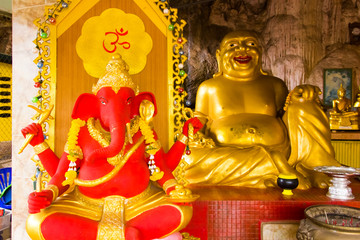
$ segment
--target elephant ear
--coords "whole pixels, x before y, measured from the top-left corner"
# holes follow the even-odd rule
[[[98,118],[100,117],[99,99],[94,95],[89,93],[84,93],[79,96],[76,101],[73,109],[72,116],[73,119],[79,118],[86,121],[86,120],[91,117]]]
[[[132,103],[131,112],[131,118],[135,117],[140,115],[139,109],[141,104],[144,100],[147,100],[153,103],[154,107],[154,112],[153,116],[155,116],[157,113],[157,109],[155,96],[152,93],[148,92],[142,92],[135,96],[135,97]]]

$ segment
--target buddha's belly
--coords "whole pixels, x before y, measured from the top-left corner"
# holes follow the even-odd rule
[[[286,129],[281,119],[267,115],[259,114],[240,114],[230,116],[213,121],[210,128],[210,135],[219,145],[235,145],[239,146],[260,145],[271,146],[281,144],[287,141]]]

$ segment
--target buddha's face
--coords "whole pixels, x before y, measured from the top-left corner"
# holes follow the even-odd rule
[[[345,94],[346,94],[345,89],[341,88],[337,91],[338,98],[340,99],[344,98]]]
[[[226,35],[222,41],[220,47],[217,52],[217,56],[219,64],[220,71],[222,71],[224,75],[231,78],[240,79],[252,79],[256,74],[260,72],[260,66],[259,61],[261,54],[261,49],[257,38],[255,34],[251,32],[245,31],[237,31]]]

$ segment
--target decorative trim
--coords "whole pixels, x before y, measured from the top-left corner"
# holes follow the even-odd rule
[[[119,196],[110,196],[105,198],[104,197],[103,215],[98,227],[97,235],[96,239],[101,240],[113,239],[116,240],[125,240],[125,202],[126,198]]]
[[[35,146],[34,147],[35,154],[37,155],[43,152],[50,147],[49,146],[45,141]]]
[[[188,137],[183,134],[181,134],[177,139],[177,140],[186,145],[188,144]]]
[[[177,182],[175,179],[170,179],[168,180],[163,184],[163,188],[166,193],[167,191],[170,187],[176,186]]]
[[[187,75],[183,68],[187,58],[184,51],[184,45],[187,41],[183,36],[183,29],[187,23],[183,20],[178,20],[177,13],[177,9],[169,8],[170,13],[167,19],[169,22],[169,29],[172,35],[167,38],[168,44],[168,76],[169,82],[168,87],[169,106],[168,110],[169,118],[169,147],[175,142],[175,136],[181,133],[184,120],[185,98],[188,95],[184,89],[184,82],[187,77]],[[159,1],[159,7],[163,12],[168,4],[168,3]]]
[[[55,201],[59,194],[59,190],[57,186],[55,185],[50,185],[52,184],[48,185],[47,186],[45,189],[45,190],[49,190],[52,191],[53,195],[52,203],[54,201]]]
[[[181,235],[182,233],[183,240],[200,240],[200,238],[195,237],[190,235],[190,234],[186,232],[182,232]]]

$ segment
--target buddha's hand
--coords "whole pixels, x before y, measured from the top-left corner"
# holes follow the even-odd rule
[[[42,128],[40,124],[36,123],[32,123],[26,127],[21,129],[21,132],[25,138],[27,134],[33,134],[34,136],[30,142],[30,145],[35,146],[44,142],[44,138]]]
[[[323,94],[322,93],[319,87],[312,85],[307,84],[305,85],[300,85],[294,88],[294,89],[291,94],[291,101],[294,102],[317,101],[316,102],[320,101],[319,100],[319,95]]]
[[[203,125],[199,119],[195,117],[194,118],[190,118],[190,119],[186,121],[183,127],[183,134],[187,137],[189,137],[189,124],[191,124],[193,128],[193,133],[191,134],[196,134],[203,126]]]
[[[28,202],[28,211],[31,215],[32,214],[40,212],[40,210],[45,208],[49,206],[52,202],[53,196],[53,192],[50,190],[43,190],[39,192],[33,192],[29,195]]]

